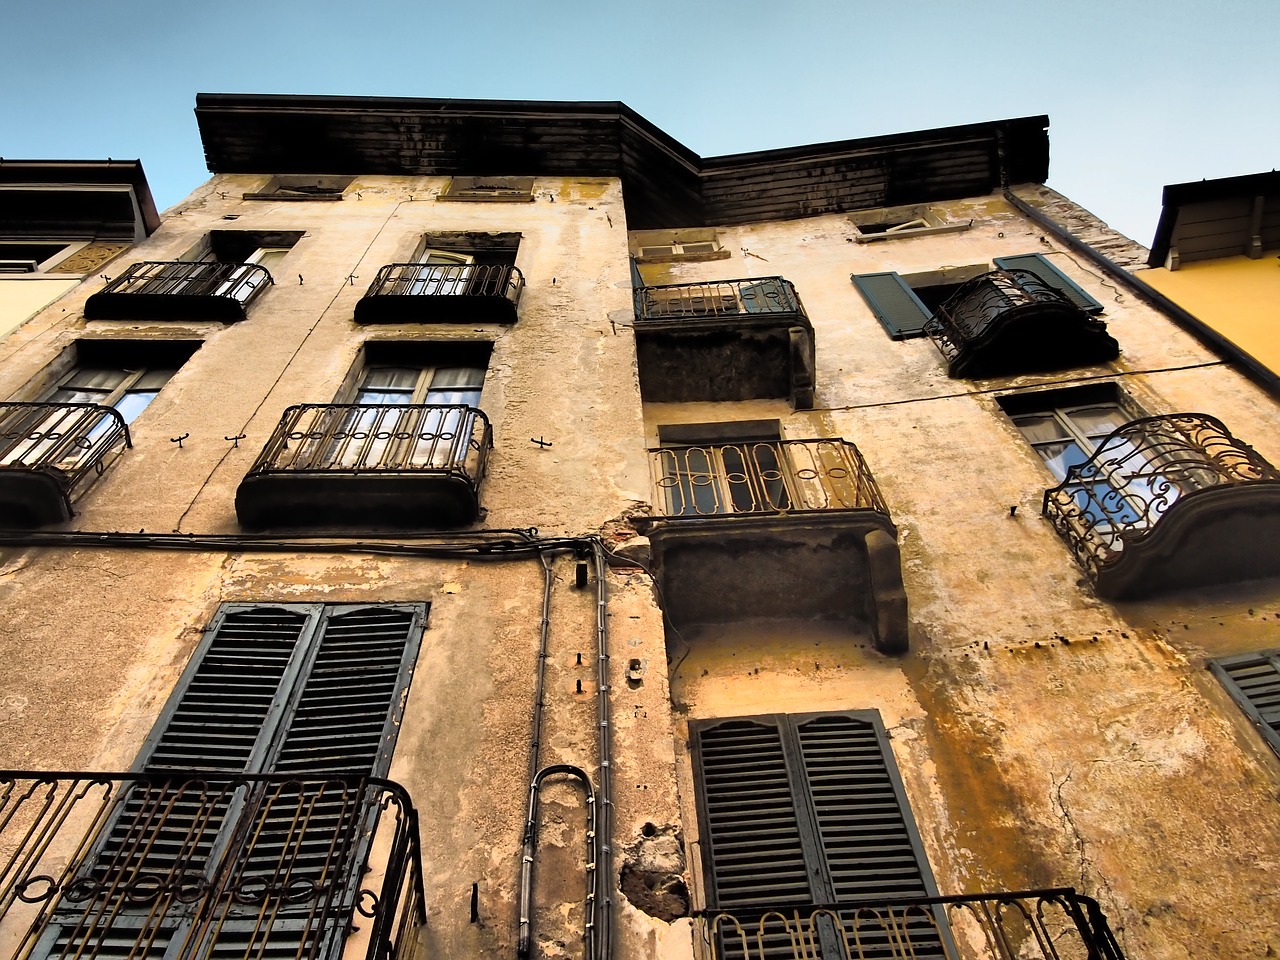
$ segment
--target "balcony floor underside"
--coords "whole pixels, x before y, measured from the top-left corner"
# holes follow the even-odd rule
[[[122,292],[118,293],[98,293],[89,297],[83,310],[87,320],[150,320],[235,322],[246,319],[246,305],[234,297],[216,295],[133,293]]]
[[[517,321],[517,306],[504,295],[439,295],[377,294],[363,297],[356,305],[354,319],[356,323],[488,323],[511,324]]]
[[[1113,560],[1100,566],[1096,580],[1097,594],[1110,599],[1135,599],[1162,592],[1280,575],[1280,483],[1266,482],[1211,488],[1182,496],[1146,533],[1126,540],[1123,550]]]
[[[655,519],[646,525],[669,616],[676,626],[733,622],[750,619],[813,619],[857,622],[860,630],[870,628],[876,647],[885,653],[900,653],[907,649],[907,601],[903,587],[895,527],[886,515],[870,509],[819,513]]]
[[[312,528],[370,526],[393,529],[454,527],[474,522],[478,515],[478,501],[474,483],[458,472],[443,471],[427,473],[358,473],[331,471],[319,473],[286,472],[261,473],[244,478],[236,494],[236,512],[242,526],[251,529],[283,527]]]
[[[1070,369],[1109,362],[1119,356],[1119,345],[1096,320],[1087,317],[1075,307],[1036,305],[1009,311],[979,336],[965,344],[961,352],[949,364],[948,373],[950,377],[978,379],[1026,373]]]
[[[57,471],[23,469],[7,467],[0,469],[0,528],[17,529],[30,529],[67,520],[73,515],[64,477],[60,476]]]

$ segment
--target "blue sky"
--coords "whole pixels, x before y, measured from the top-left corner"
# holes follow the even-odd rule
[[[11,158],[141,158],[160,207],[173,204],[208,177],[193,115],[196,92],[288,93],[522,99],[621,100],[698,153],[706,156],[1044,113],[1051,117],[1051,185],[1136,239],[1150,243],[1163,184],[1257,172],[1280,166],[1280,3],[1268,0],[1202,2],[902,0],[657,0],[629,5],[562,0],[337,3],[332,0],[226,0],[216,5],[179,0],[64,0],[36,4],[7,0],[0,51],[0,156]]]

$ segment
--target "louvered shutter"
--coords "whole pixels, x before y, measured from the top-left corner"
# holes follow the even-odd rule
[[[1280,649],[1223,658],[1209,661],[1209,668],[1225,686],[1233,698],[1258,729],[1274,751],[1280,755]]]
[[[694,724],[693,734],[708,906],[752,923],[771,909],[838,903],[875,903],[897,898],[937,895],[878,713],[868,711],[844,714],[756,717]],[[912,951],[920,959],[944,956],[945,923],[939,912],[922,908],[906,918]],[[865,958],[899,956],[879,917],[839,910],[847,934],[855,930]],[[822,919],[815,930],[825,958],[842,956],[835,925]],[[790,956],[790,946],[782,930],[766,927],[764,956]],[[721,957],[735,957],[744,952],[732,937],[720,936],[716,945]]]
[[[158,913],[150,902],[135,907],[117,891],[110,909],[68,915],[48,948],[52,956],[95,950],[101,958],[136,956],[144,938],[148,957],[181,950],[215,958],[329,956],[339,953],[352,912],[366,840],[375,813],[363,777],[385,776],[425,618],[424,604],[349,607],[227,608],[215,621],[145,747],[138,768],[159,778],[132,791],[91,868],[122,891],[130,878],[159,874],[191,885],[217,878],[223,892],[214,902],[198,896],[186,898],[213,911],[194,929],[189,905],[174,901]],[[183,784],[189,771],[296,774],[298,779],[246,787],[209,780],[201,786],[166,787],[167,774]]]
[[[891,272],[851,275],[851,280],[871,308],[891,339],[899,340],[922,335],[924,326],[931,317],[931,312],[897,273]]]
[[[235,775],[255,771],[266,756],[270,733],[279,727],[289,686],[299,669],[304,640],[314,629],[319,609],[233,608],[223,609],[202,641],[136,762],[134,770],[155,776],[121,791],[103,844],[78,872],[80,886],[71,885],[54,912],[55,923],[42,946],[49,956],[91,955],[105,959],[138,955],[139,941],[146,943],[145,955],[158,956],[178,947],[189,932],[197,893],[212,882],[229,842],[235,819],[247,801],[245,786],[224,781],[192,781],[187,774],[195,768]],[[161,890],[153,901],[142,898],[140,891]],[[77,897],[77,890],[92,891],[89,897]]]
[[[1001,269],[1012,269],[1025,270],[1034,274],[1047,284],[1059,290],[1086,313],[1098,313],[1103,311],[1103,305],[1074,282],[1045,257],[1039,253],[995,258],[994,264]]]

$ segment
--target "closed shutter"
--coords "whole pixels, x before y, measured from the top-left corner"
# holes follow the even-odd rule
[[[424,619],[425,606],[309,607],[226,607],[214,621],[135,766],[154,777],[125,793],[103,843],[79,874],[97,882],[88,903],[61,902],[45,942],[46,957],[90,953],[105,958],[137,956],[143,938],[146,955],[275,956],[329,955],[339,950],[354,904],[364,840],[374,817],[362,777],[385,775]],[[217,774],[291,773],[300,780],[247,785],[216,780]],[[141,886],[166,890],[152,902],[129,895]],[[191,780],[196,770],[206,772],[207,780]]]
[[[1223,658],[1209,661],[1209,668],[1225,686],[1233,698],[1258,729],[1274,751],[1280,755],[1280,649]]]
[[[997,267],[1008,270],[1016,269],[1027,271],[1034,274],[1047,284],[1059,290],[1086,313],[1095,314],[1103,311],[1103,305],[1070,279],[1045,257],[1040,254],[1028,254],[995,258],[994,262]]]
[[[891,272],[851,275],[851,280],[871,308],[891,339],[899,340],[922,335],[924,326],[931,317],[931,312],[897,273]]]
[[[748,940],[754,943],[755,925],[772,910],[790,911],[825,904],[874,904],[895,898],[935,896],[936,891],[877,712],[865,711],[839,714],[783,715],[695,723],[692,744],[698,784],[700,824],[709,909],[730,913],[748,928]],[[879,917],[853,910],[839,910],[847,936],[858,938],[866,958],[899,956]],[[938,912],[921,908],[905,920],[914,957],[942,957],[946,923]],[[793,946],[782,928],[766,918],[760,953],[750,946],[750,957],[789,957]],[[820,920],[814,929],[823,956],[831,960],[842,955],[836,926],[828,920]],[[722,958],[743,956],[740,939],[717,937],[717,950]]]

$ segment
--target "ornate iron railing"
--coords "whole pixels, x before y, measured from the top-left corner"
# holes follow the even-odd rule
[[[340,404],[301,404],[289,407],[248,474],[301,472],[346,473],[432,473],[460,475],[475,485],[483,477],[493,440],[489,420],[481,410],[463,405],[394,404],[378,405]]]
[[[425,913],[417,814],[405,790],[394,782],[355,776],[236,776],[217,771],[153,774],[9,772],[0,773],[0,930],[13,958],[169,956],[179,958],[288,956],[320,958],[360,949],[369,960],[396,960],[413,956]]]
[[[1139,419],[1123,425],[1105,438],[1086,462],[1070,467],[1062,483],[1044,493],[1043,512],[1083,566],[1092,575],[1118,560],[1126,545],[1150,534],[1165,514],[1176,502],[1211,489],[1244,484],[1280,481],[1280,472],[1248,445],[1238,440],[1215,418],[1201,413],[1179,413]]]
[[[1104,322],[1086,316],[1060,291],[1029,271],[1013,269],[988,272],[965,282],[934,314],[923,330],[934,342],[949,362],[953,362],[966,351],[973,342],[979,340],[997,323],[1008,318],[1011,311],[1035,310],[1047,306],[1079,313],[1081,322],[1105,330]]]
[[[112,451],[131,446],[129,430],[121,414],[112,407],[86,403],[45,403],[9,402],[0,404],[0,470],[42,471],[58,478],[65,492],[71,490],[84,479],[101,474]]]
[[[650,450],[651,470],[656,492],[655,508],[659,516],[676,518],[724,515],[794,513],[845,510],[869,510],[888,513],[876,483],[856,446],[842,439],[807,439],[664,447]]]
[[[749,913],[702,911],[695,918],[695,944],[701,960],[904,960],[1061,960],[1068,957],[1084,960],[1124,960],[1123,954],[1097,901],[1065,889],[906,899],[822,906],[786,907]]]
[[[521,271],[513,265],[491,264],[445,264],[393,263],[381,267],[365,296],[443,296],[498,297],[508,299],[513,305],[518,302],[525,282]]]
[[[807,316],[793,285],[781,277],[771,277],[643,287],[635,290],[635,312],[637,322],[668,320],[700,320],[720,318],[742,318],[760,315],[782,315],[801,318],[807,324]]]
[[[113,279],[100,291],[101,295],[127,294],[153,296],[220,297],[246,304],[274,281],[267,269],[257,264],[239,263],[174,261],[170,262],[145,261],[129,265],[121,275]]]

